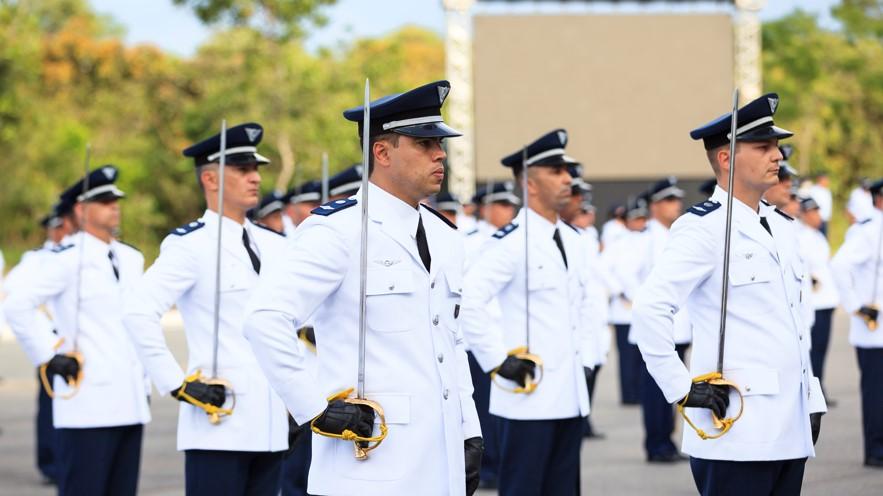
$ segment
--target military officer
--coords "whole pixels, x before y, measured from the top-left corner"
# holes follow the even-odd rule
[[[483,244],[489,240],[496,231],[512,221],[521,202],[517,195],[513,192],[514,187],[510,180],[491,183],[479,189],[473,197],[473,201],[478,205],[478,219],[473,230],[464,231],[465,267],[468,270]]]
[[[462,211],[462,206],[457,196],[449,192],[442,192],[435,195],[434,201],[435,209],[440,213],[452,224],[457,225],[458,214]]]
[[[285,226],[283,221],[284,195],[274,191],[267,194],[262,197],[259,204],[254,208],[249,210],[248,215],[249,219],[253,222],[281,234],[285,235]]]
[[[830,265],[830,249],[827,239],[822,231],[823,221],[819,204],[811,196],[801,199],[801,214],[798,226],[798,245],[800,254],[806,264],[810,279],[810,290],[807,295],[815,315],[811,329],[811,360],[814,373],[821,383],[824,391],[824,369],[831,329],[833,312],[839,302],[839,296]],[[826,392],[827,405],[832,406],[832,401]]]
[[[608,321],[614,328],[615,338],[619,360],[620,401],[622,405],[640,405],[640,391],[642,363],[640,353],[634,341],[629,340],[632,315],[632,302],[640,280],[635,272],[640,266],[635,262],[648,255],[650,238],[646,226],[649,213],[646,196],[642,193],[628,197],[623,215],[626,231],[607,245],[602,253],[602,262],[609,272],[608,286],[610,290]]]
[[[134,495],[137,488],[143,427],[150,419],[148,404],[149,385],[140,362],[122,323],[123,298],[143,272],[143,257],[139,251],[114,239],[120,224],[119,199],[125,195],[115,184],[119,171],[113,166],[107,165],[98,168],[66,190],[62,197],[64,202],[71,205],[81,231],[68,239],[73,243],[60,246],[40,259],[39,267],[29,273],[27,282],[14,288],[5,306],[10,325],[34,365],[45,364],[45,374],[54,392],[53,419],[58,445],[58,487],[60,495],[107,494]],[[38,324],[37,308],[46,302],[52,308],[57,335],[52,333],[53,326]]]
[[[365,344],[365,396],[384,408],[389,437],[363,461],[354,459],[352,442],[314,434],[308,490],[312,494],[409,494],[470,495],[478,483],[481,443],[470,378],[459,327],[459,303],[462,290],[462,242],[459,233],[442,216],[418,201],[439,191],[444,177],[443,139],[460,135],[443,122],[440,109],[451,87],[445,80],[371,102],[370,110],[367,256],[367,332]],[[252,297],[244,331],[272,384],[281,395],[298,424],[311,423],[316,431],[338,435],[346,429],[363,436],[379,432],[371,426],[378,420],[371,409],[328,398],[356,385],[359,360],[361,201],[364,191],[352,197],[332,201],[316,209],[296,232],[274,272],[265,275]],[[315,324],[319,371],[316,379],[305,362],[290,326],[300,327],[311,315]],[[345,111],[344,118],[362,124],[364,109],[360,107]]]
[[[650,219],[647,222],[646,236],[639,238],[645,243],[635,242],[622,248],[627,249],[638,247],[640,252],[629,251],[630,265],[634,268],[627,273],[632,277],[625,287],[625,294],[634,296],[654,266],[662,256],[668,239],[671,226],[682,213],[684,192],[677,184],[677,178],[668,177],[655,182],[645,195],[648,201]],[[647,461],[653,463],[669,463],[685,460],[671,438],[675,426],[673,408],[648,372],[646,365],[641,361],[639,394],[642,410],[645,435],[644,447]],[[682,309],[673,316],[674,343],[677,354],[682,361],[691,341],[690,324],[686,309]],[[637,344],[638,340],[634,326],[630,329],[629,344]]]
[[[288,424],[284,405],[270,387],[242,333],[247,296],[257,283],[261,270],[269,271],[284,242],[283,235],[247,220],[245,212],[259,203],[260,167],[270,162],[256,151],[264,130],[258,123],[245,123],[226,130],[226,150],[220,148],[221,135],[217,134],[185,149],[183,154],[195,161],[197,180],[208,207],[201,217],[172,230],[162,243],[159,256],[136,287],[125,311],[124,322],[159,393],[180,400],[177,447],[185,453],[185,485],[187,495],[245,494],[254,495],[275,495],[279,490],[279,477],[282,454],[287,447]],[[185,372],[172,355],[164,338],[159,319],[174,305],[180,310],[188,340],[188,363]],[[214,341],[214,308],[219,222],[221,235],[218,341]],[[204,405],[229,406],[227,394],[235,394],[235,410],[217,423],[211,423]],[[218,217],[219,163],[223,152],[225,156],[223,203],[223,218]],[[205,382],[217,368],[217,377],[230,383],[230,388]],[[217,359],[212,357],[217,346]]]
[[[362,179],[362,172],[363,168],[361,164],[353,164],[328,179],[328,190],[329,199],[334,200],[347,198],[353,195],[359,190]]]
[[[514,221],[498,231],[486,245],[466,275],[461,313],[463,328],[470,349],[484,372],[497,374],[497,380],[509,387],[524,386],[528,375],[536,377],[540,374],[532,362],[515,356],[510,350],[530,344],[530,352],[537,354],[545,364],[542,381],[536,390],[529,394],[516,393],[495,385],[491,387],[490,412],[499,418],[500,446],[499,491],[501,495],[520,494],[576,494],[579,486],[579,460],[584,418],[590,412],[582,352],[594,349],[589,323],[594,314],[594,305],[587,287],[586,257],[577,233],[559,218],[559,212],[570,202],[571,182],[564,153],[567,142],[567,131],[559,129],[542,136],[527,147],[525,161],[520,150],[502,159],[503,165],[510,168],[518,179],[527,173],[529,209],[522,209]],[[504,310],[502,320],[493,319],[486,306],[496,297]],[[525,236],[529,241],[529,254],[525,253]],[[530,298],[528,316],[525,298]],[[525,335],[529,324],[530,336]]]
[[[818,435],[824,399],[809,362],[809,337],[801,320],[806,295],[802,295],[803,265],[797,252],[797,240],[793,220],[760,200],[765,191],[779,182],[779,140],[793,134],[774,125],[773,117],[780,99],[771,92],[738,109],[734,184],[728,184],[730,115],[723,116],[690,132],[693,139],[702,140],[718,184],[710,199],[693,206],[673,224],[668,243],[635,301],[633,325],[646,366],[669,402],[681,404],[698,428],[708,433],[715,432],[710,414],[735,417],[740,399],[729,387],[692,379],[717,370],[726,219],[727,188],[734,187],[733,219],[726,335],[723,359],[723,376],[738,385],[744,397],[744,413],[723,437],[704,440],[691,428],[684,428],[683,451],[689,454],[694,479],[700,494],[799,494],[806,458],[814,455],[813,444]],[[676,351],[673,316],[683,307],[689,311],[693,335],[690,367],[685,367]]]
[[[299,225],[310,215],[310,211],[321,204],[321,182],[314,180],[309,180],[295,187],[286,195],[287,203],[285,208],[287,217],[290,221],[291,225],[285,232],[289,236],[293,234],[295,228]]]
[[[869,467],[883,468],[883,391],[880,386],[883,379],[883,331],[875,328],[880,324],[879,311],[883,304],[883,268],[880,261],[883,254],[883,178],[871,184],[869,188],[875,210],[868,212],[867,218],[852,225],[847,232],[845,240],[831,261],[833,275],[839,291],[843,308],[851,315],[849,340],[856,350],[861,375],[862,413],[864,444],[864,464]]]

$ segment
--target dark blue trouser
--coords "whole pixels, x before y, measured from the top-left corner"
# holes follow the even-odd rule
[[[311,460],[311,447],[312,433],[308,423],[298,428],[302,430],[294,441],[293,445],[283,458],[281,472],[281,496],[307,496],[307,490],[308,476]]]
[[[579,494],[580,474],[580,449],[582,438],[583,418],[579,417],[551,420],[513,420],[498,417],[500,461],[499,476],[499,496],[543,496],[547,495],[566,496]]]
[[[642,363],[640,352],[637,346],[628,342],[628,337],[630,325],[626,324],[615,324],[614,326],[616,333],[616,341],[619,359],[619,367],[621,398],[622,404],[638,404],[640,400],[640,378]]]
[[[789,460],[767,461],[728,461],[691,458],[690,464],[696,486],[701,496],[741,496],[745,495],[798,496],[801,490],[806,458]]]
[[[883,459],[883,348],[856,348],[860,373],[860,384],[862,403],[862,417],[864,441],[864,459],[873,458]]]
[[[648,456],[669,455],[679,452],[671,438],[675,426],[673,405],[668,402],[660,389],[650,374],[642,359],[640,392],[645,434],[645,450]],[[683,362],[685,352],[689,348],[689,344],[678,344],[675,349]]]
[[[185,450],[185,488],[187,496],[216,496],[221,495],[240,496],[277,496],[280,489],[280,469],[284,452],[260,452],[201,450]]]
[[[125,426],[94,428],[62,428],[56,429],[58,452],[58,496],[120,496],[135,495],[137,490],[143,432],[143,424]]]
[[[821,383],[823,378],[825,360],[829,344],[832,322],[832,315],[834,308],[829,309],[821,309],[815,311],[815,321],[811,329],[811,340],[812,346],[810,352],[811,363],[814,374]]]
[[[52,400],[46,392],[38,378],[38,395],[36,425],[36,460],[38,469],[43,476],[53,481],[58,480],[57,453],[57,446],[56,431],[53,425]]]
[[[477,412],[482,433],[484,448],[480,473],[480,479],[484,481],[495,481],[497,477],[497,469],[499,462],[497,430],[497,418],[489,413],[489,400],[491,384],[490,377],[481,368],[471,352],[467,352],[469,366],[474,390],[473,397]]]

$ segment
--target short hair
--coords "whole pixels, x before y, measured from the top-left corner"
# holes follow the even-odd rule
[[[205,188],[201,178],[202,173],[207,170],[214,166],[218,166],[219,164],[215,162],[211,162],[213,163],[208,163],[196,166],[195,171],[196,179],[199,186],[202,192],[205,192]]]
[[[400,135],[396,133],[391,132],[389,133],[382,133],[369,138],[369,157],[368,172],[369,178],[373,171],[374,161],[373,148],[374,144],[380,141],[386,141],[392,144],[394,148],[398,148]],[[361,138],[360,143],[361,145],[363,141]]]
[[[724,148],[729,148],[729,144],[726,144],[710,149],[706,151],[706,155],[715,175],[719,175],[721,171],[720,166],[717,160],[717,156],[720,150]]]

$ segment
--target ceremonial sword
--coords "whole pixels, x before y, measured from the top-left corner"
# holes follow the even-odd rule
[[[327,152],[322,152],[321,171],[322,177],[321,186],[321,205],[327,203],[329,199],[329,175],[328,156]]]
[[[734,178],[737,132],[739,93],[738,87],[733,94],[733,106],[731,116],[729,152],[729,162],[724,250],[721,296],[721,305],[719,331],[718,356],[715,372],[693,378],[692,383],[705,382],[714,385],[721,385],[728,386],[736,391],[740,400],[740,405],[738,413],[735,417],[726,417],[720,420],[712,411],[712,422],[718,433],[708,434],[694,424],[686,414],[682,405],[678,403],[678,410],[688,423],[702,439],[716,439],[727,433],[735,422],[741,417],[744,407],[744,402],[741,391],[737,385],[723,377],[723,363],[725,347],[726,327],[728,299],[729,274],[732,227],[732,214],[734,198]]]
[[[76,378],[67,382],[71,391],[63,395],[56,395],[53,389],[47,373],[48,362],[40,366],[39,371],[41,382],[49,398],[70,399],[78,393],[83,376],[83,369],[84,359],[78,348],[78,337],[80,317],[82,276],[84,251],[85,233],[83,226],[85,222],[87,206],[86,195],[89,190],[89,180],[91,152],[91,144],[87,142],[85,153],[83,186],[81,191],[82,203],[82,222],[80,226],[76,284],[75,291],[76,295],[75,299],[76,303],[74,319],[74,326],[72,338],[72,351],[64,354],[78,361],[79,366]],[[64,338],[61,338],[54,347],[56,351],[64,342]]]
[[[874,309],[878,309],[876,304],[879,281],[879,273],[881,262],[881,251],[883,251],[883,222],[880,223],[876,253],[875,267],[873,274],[873,282],[871,299],[868,306]],[[878,328],[878,323],[876,319],[866,318],[866,325],[870,331],[874,331]],[[881,217],[881,221],[883,221],[883,217]]]

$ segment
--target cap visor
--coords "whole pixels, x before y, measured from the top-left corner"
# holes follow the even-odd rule
[[[463,135],[443,122],[436,122],[396,128],[389,131],[416,138],[424,138],[437,137],[441,138],[448,137],[458,137]]]
[[[225,165],[249,165],[253,164],[262,165],[269,164],[270,160],[263,156],[257,153],[247,152],[249,153],[240,153],[228,155],[226,156]]]
[[[793,132],[774,126],[768,126],[766,127],[761,127],[738,136],[737,141],[744,141],[748,142],[757,141],[765,141],[771,139],[783,139],[793,136]]]

